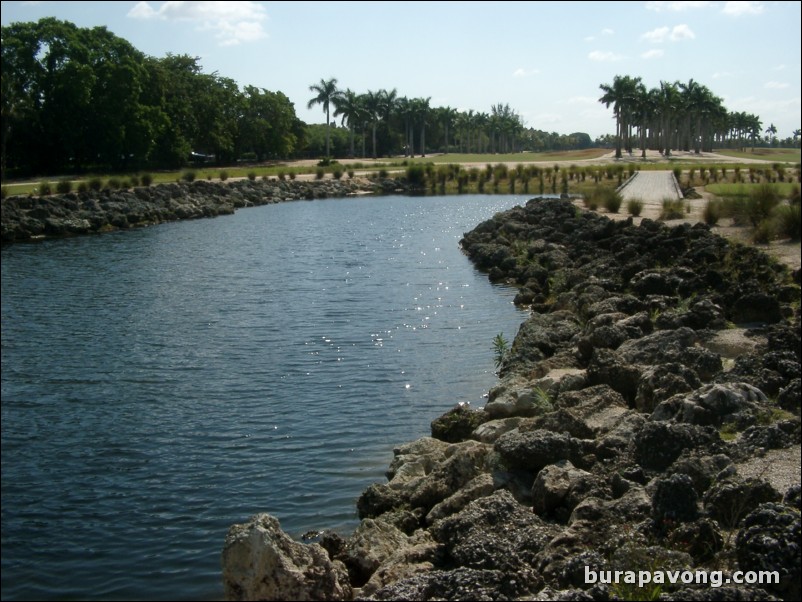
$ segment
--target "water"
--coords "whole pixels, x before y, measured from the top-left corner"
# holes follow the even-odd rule
[[[2,248],[2,599],[220,599],[220,554],[228,526],[264,510],[278,517],[286,531],[296,537],[309,530],[333,528],[345,534],[356,526],[355,500],[369,483],[382,482],[395,445],[429,434],[429,422],[460,401],[483,405],[482,397],[494,382],[492,337],[502,331],[510,340],[525,316],[512,305],[514,290],[490,285],[457,248],[462,234],[493,214],[525,201],[523,197],[356,198],[291,203],[239,210],[235,215],[103,235]]]

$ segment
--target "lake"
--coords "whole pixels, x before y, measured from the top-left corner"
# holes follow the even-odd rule
[[[496,383],[492,339],[500,331],[511,341],[525,315],[512,304],[516,290],[491,284],[458,249],[461,235],[497,212],[525,202],[524,196],[407,197],[389,196],[294,202],[239,210],[235,215],[86,237],[14,245],[2,248],[2,599],[221,599],[220,557],[227,528],[261,511],[273,514],[293,538],[311,530],[334,529],[346,535],[358,524],[354,502],[369,483],[382,482],[395,446],[429,434],[429,423],[460,401],[482,407],[484,394]]]

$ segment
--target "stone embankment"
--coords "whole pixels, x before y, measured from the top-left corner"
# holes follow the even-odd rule
[[[241,180],[226,182],[197,181],[190,183],[173,183],[123,190],[109,190],[80,192],[49,196],[15,196],[3,199],[1,204],[0,231],[3,244],[39,239],[82,235],[152,225],[164,222],[232,214],[238,208],[296,200],[308,200],[368,193],[390,192],[403,185],[393,180],[372,181],[360,178],[351,180],[289,181]]]
[[[503,360],[499,381],[482,410],[459,405],[432,423],[432,435],[398,447],[384,483],[370,485],[357,502],[361,525],[348,537],[325,531],[317,544],[293,542],[267,513],[230,528],[223,551],[223,575],[227,599],[414,600],[599,600],[610,599],[747,600],[800,599],[800,278],[758,251],[715,236],[704,225],[668,227],[650,220],[615,222],[558,200],[534,200],[479,225],[461,242],[467,254],[494,280],[519,285],[518,302],[533,308]],[[670,581],[641,590],[632,584],[586,583],[587,572],[685,570],[721,571],[722,587]],[[778,571],[780,583],[742,585],[725,581],[737,571]]]

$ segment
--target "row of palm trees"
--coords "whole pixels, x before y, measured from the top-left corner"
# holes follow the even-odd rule
[[[670,156],[672,148],[687,151],[692,148],[696,154],[705,151],[711,151],[714,145],[724,145],[735,140],[739,147],[744,147],[748,138],[753,145],[760,139],[762,124],[758,116],[742,112],[728,112],[722,103],[722,99],[716,96],[705,86],[691,79],[687,83],[661,81],[658,87],[647,89],[639,77],[615,76],[612,83],[599,85],[603,93],[599,101],[607,107],[612,106],[616,122],[616,157],[621,158],[623,149],[632,154],[633,142],[633,131],[637,129],[640,147],[644,157],[647,148],[657,149],[666,156]],[[766,131],[770,144],[778,130],[772,123]]]
[[[398,96],[397,89],[370,91],[359,95],[350,89],[341,90],[337,85],[337,78],[326,79],[308,87],[315,95],[308,101],[307,109],[320,104],[326,116],[326,157],[330,156],[330,141],[329,130],[332,118],[340,117],[342,125],[349,129],[350,156],[355,156],[355,139],[358,131],[362,136],[362,156],[365,156],[365,141],[367,130],[371,132],[372,148],[372,157],[377,158],[377,132],[379,128],[393,129],[406,156],[415,156],[417,145],[419,155],[426,156],[426,126],[438,125],[442,134],[443,147],[447,149],[458,144],[459,152],[515,152],[516,141],[524,128],[521,116],[507,104],[500,103],[491,107],[490,114],[471,111],[461,112],[451,107],[434,107],[430,105],[431,98],[410,98]]]

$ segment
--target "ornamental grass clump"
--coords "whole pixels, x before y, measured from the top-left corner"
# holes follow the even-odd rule
[[[644,202],[639,199],[630,199],[627,203],[627,210],[630,215],[634,217],[639,217],[642,212],[644,206]]]
[[[772,216],[777,236],[795,241],[799,241],[802,237],[801,228],[802,230],[802,220],[801,207],[799,203],[792,205],[778,205],[774,210]]]
[[[681,199],[664,199],[662,202],[662,207],[659,219],[663,220],[682,219],[685,214],[685,202]]]

